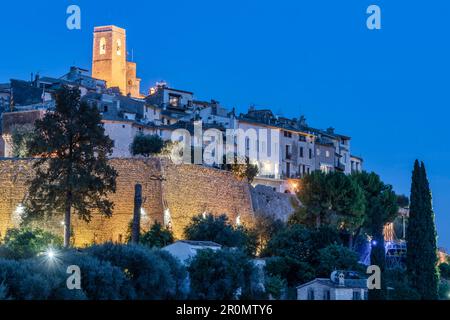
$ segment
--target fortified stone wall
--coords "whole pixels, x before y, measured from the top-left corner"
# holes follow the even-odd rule
[[[164,224],[164,211],[171,219],[171,224],[176,238],[183,239],[183,229],[194,215],[206,212],[216,214],[227,214],[234,223],[239,216],[242,223],[247,224],[252,222],[253,212],[250,194],[248,185],[237,180],[230,173],[192,165],[174,165],[167,160],[151,159],[114,159],[110,161],[119,174],[117,181],[117,193],[109,195],[115,206],[112,218],[102,217],[99,213],[94,213],[92,221],[88,224],[79,220],[75,215],[72,219],[73,223],[73,235],[76,246],[81,246],[108,241],[121,242],[125,241],[129,224],[132,218],[134,194],[134,187],[137,182],[143,185],[143,206],[142,229],[147,230],[155,220]],[[3,238],[7,229],[17,225],[17,215],[20,211],[20,204],[23,200],[27,192],[26,181],[33,175],[32,160],[0,160],[0,238]],[[159,177],[163,177],[163,181],[159,181]],[[60,226],[62,234],[64,228]]]
[[[234,225],[239,219],[242,224],[251,225],[253,218],[253,211],[250,192],[248,184],[236,180],[230,172],[208,168],[196,165],[173,165],[167,159],[163,163],[163,175],[167,180],[163,182],[163,201],[170,210],[172,220],[174,233],[177,238],[182,238],[184,228],[190,221],[193,215],[198,215],[204,213],[211,213],[215,215],[226,214]]]

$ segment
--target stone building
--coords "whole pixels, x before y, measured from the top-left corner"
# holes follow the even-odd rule
[[[118,88],[123,95],[130,95],[133,97],[141,97],[140,90],[140,85],[141,79],[137,78],[136,73],[136,63],[127,61],[126,30],[115,26],[107,26],[95,27],[94,32],[93,54],[92,73],[92,77],[106,81],[108,88],[114,87]]]

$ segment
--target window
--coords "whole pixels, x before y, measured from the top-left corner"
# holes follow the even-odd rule
[[[122,45],[122,43],[120,39],[119,38],[116,42],[116,52],[118,56],[121,56],[122,50],[121,51]]]
[[[309,289],[308,292],[308,300],[315,300],[315,296],[314,291],[313,289]]]
[[[105,113],[108,112],[108,107],[106,104],[104,107],[104,111]]]
[[[289,179],[290,177],[290,163],[288,163],[290,162],[286,163],[286,175]]]
[[[290,145],[286,145],[286,159],[291,159],[291,147]]]
[[[299,152],[300,150],[300,157],[303,158],[304,156],[304,148],[302,147],[301,146]]]
[[[309,149],[309,159],[312,159],[312,149]]]
[[[180,100],[181,96],[172,94],[169,94],[169,103],[172,107],[176,107],[180,104]]]
[[[331,294],[330,290],[326,289],[327,290],[324,290],[323,300],[331,300]]]
[[[306,142],[306,137],[302,135],[299,135],[299,141]]]
[[[106,54],[106,40],[103,36],[100,40],[100,43],[99,54],[102,55]]]
[[[317,149],[317,156],[320,156],[321,152],[321,150],[319,149]]]
[[[329,158],[330,156],[330,151],[327,150],[326,153],[326,157]]]
[[[287,131],[284,131],[284,137],[292,138],[292,133]]]

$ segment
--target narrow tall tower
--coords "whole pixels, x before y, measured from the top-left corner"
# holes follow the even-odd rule
[[[106,81],[108,87],[118,87],[123,95],[128,94],[127,81],[127,61],[126,57],[127,53],[126,48],[126,32],[124,29],[114,26],[103,26],[94,28],[94,33],[92,77]]]

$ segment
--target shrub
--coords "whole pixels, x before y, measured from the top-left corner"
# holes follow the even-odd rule
[[[357,253],[341,245],[333,244],[323,249],[319,250],[319,264],[316,273],[316,277],[329,277],[332,272],[336,270],[342,270],[363,271],[361,266],[359,263],[359,258]]]
[[[172,260],[168,263],[169,257],[139,245],[116,245],[110,243],[98,246],[94,246],[86,250],[87,253],[103,261],[108,261],[114,266],[120,268],[126,277],[128,284],[134,288],[136,295],[136,299],[150,300],[171,299],[178,297],[179,281],[183,281],[185,277],[182,280],[174,278],[174,274],[179,274],[173,269],[177,262]]]
[[[270,275],[266,277],[265,285],[266,291],[271,297],[277,300],[281,299],[287,287],[287,283],[285,279],[282,278],[278,275],[270,276]]]
[[[420,296],[416,290],[411,287],[408,283],[406,271],[402,269],[394,269],[385,271],[384,275],[386,279],[386,287],[390,289],[387,290],[387,300],[420,300]]]
[[[93,300],[110,300],[133,299],[136,295],[132,286],[130,286],[124,274],[120,268],[111,265],[111,263],[107,261],[102,261],[92,256],[82,253],[72,252],[66,260],[64,266],[75,265],[79,266],[82,274],[81,281],[81,288],[88,299]],[[67,293],[60,290],[59,294],[63,295]],[[64,286],[64,291],[68,291]]]
[[[131,146],[131,152],[134,156],[141,155],[147,157],[151,155],[158,154],[163,150],[164,146],[164,141],[157,135],[145,135],[141,133],[141,134],[136,135]]]
[[[23,300],[45,300],[50,299],[53,287],[40,272],[36,272],[36,270],[31,262],[27,260],[18,261],[12,260],[0,260],[0,281],[3,285],[4,295],[5,295],[12,299]]]
[[[227,215],[221,215],[216,217],[209,213],[205,218],[201,215],[193,217],[192,221],[185,229],[185,235],[187,240],[204,241],[212,241],[229,248],[242,248],[248,255],[254,255],[257,248],[257,235],[249,230],[241,226],[235,227],[230,224]]]
[[[147,232],[142,235],[141,234],[140,243],[151,248],[161,248],[173,243],[174,239],[173,233],[169,230],[163,227],[159,222],[155,222],[151,229]]]
[[[39,253],[45,251],[49,246],[56,247],[61,247],[63,242],[61,238],[41,229],[20,228],[22,229],[9,229],[5,236],[4,243],[5,249],[0,250],[6,258],[19,259],[24,259],[34,257]]]
[[[197,255],[192,260],[188,268],[190,277],[191,295],[193,299],[220,300],[233,300],[239,297],[242,293],[246,293],[246,297],[251,289],[251,276],[254,271],[254,267],[243,252],[236,250],[219,250],[215,251],[208,249],[199,251]]]

